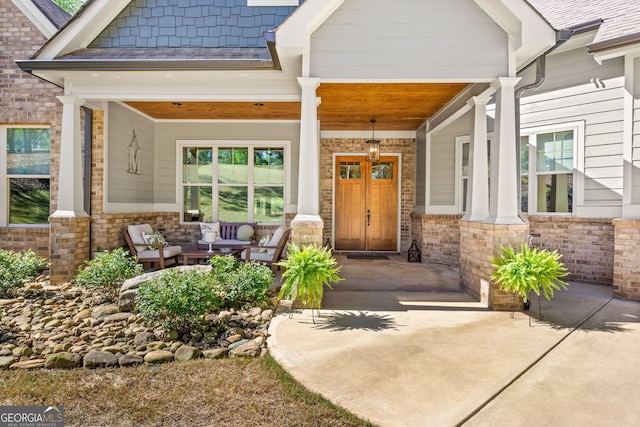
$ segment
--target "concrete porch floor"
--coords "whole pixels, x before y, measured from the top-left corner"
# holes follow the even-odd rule
[[[406,257],[390,256],[388,261],[350,260],[338,254],[344,280],[325,293],[323,309],[313,324],[310,310],[297,310],[291,319],[285,311],[275,317],[270,327],[269,348],[276,360],[301,383],[335,403],[380,426],[558,426],[615,426],[640,424],[640,408],[635,398],[640,382],[640,303],[612,299],[610,287],[572,283],[567,291],[560,292],[550,301],[542,300],[543,321],[538,320],[538,299],[534,299],[530,313],[517,312],[512,320],[509,312],[492,312],[458,289],[458,271],[444,266],[407,263]],[[529,328],[529,315],[534,317]]]

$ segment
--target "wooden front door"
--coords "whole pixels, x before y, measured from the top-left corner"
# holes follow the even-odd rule
[[[397,250],[398,205],[398,157],[382,156],[378,162],[368,162],[364,156],[340,156],[336,158],[335,183],[335,250],[392,251]]]

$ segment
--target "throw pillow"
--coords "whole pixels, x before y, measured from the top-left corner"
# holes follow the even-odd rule
[[[263,246],[267,245],[270,239],[270,234],[264,234],[261,238],[258,244],[258,246]],[[260,248],[259,247],[258,252],[266,252],[267,250],[267,248]]]
[[[241,241],[250,241],[252,238],[254,234],[254,229],[251,225],[245,224],[239,227],[237,231],[237,239]]]
[[[142,232],[142,236],[144,240],[148,245],[149,249],[155,250],[159,248],[159,247],[163,247],[167,245],[166,241],[160,233],[156,232]]]
[[[211,223],[200,223],[201,235],[201,239],[199,240],[205,240],[205,234],[208,232],[215,232],[217,237],[216,238],[218,241],[221,237],[220,236],[220,223],[218,222],[215,222]]]

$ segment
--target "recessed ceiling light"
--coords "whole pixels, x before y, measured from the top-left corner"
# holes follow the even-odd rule
[[[256,107],[262,107],[265,105],[262,103],[254,103],[253,105]]]
[[[175,107],[182,107],[183,104],[179,102],[172,102],[171,105]]]
[[[99,77],[99,74],[97,73],[90,73],[90,76],[93,77]]]
[[[248,77],[248,73],[240,73],[240,77]]]
[[[165,73],[165,77],[171,78],[172,76],[173,78],[173,74],[171,73]]]

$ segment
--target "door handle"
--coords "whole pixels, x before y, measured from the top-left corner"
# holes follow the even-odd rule
[[[370,226],[371,211],[369,210],[367,210],[367,226]]]

